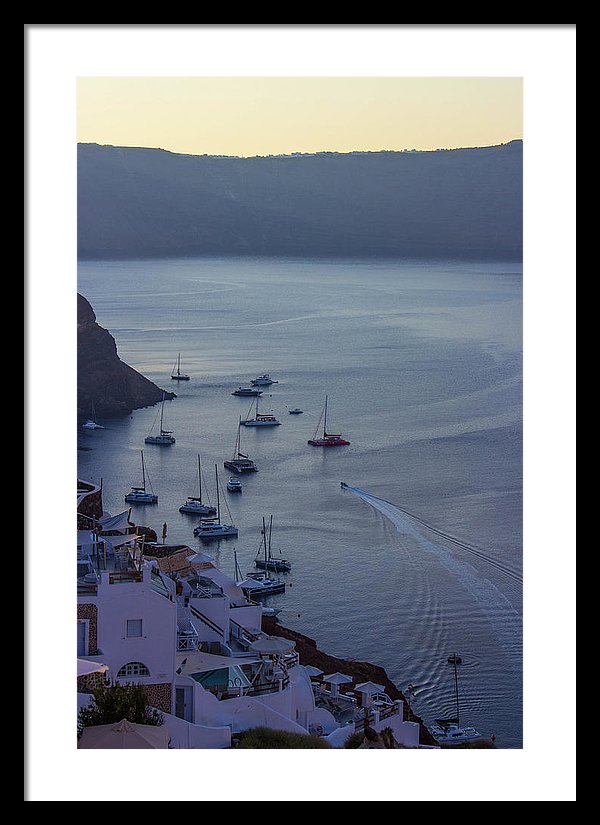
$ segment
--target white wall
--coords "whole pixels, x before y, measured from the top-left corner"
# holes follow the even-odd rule
[[[143,582],[126,581],[109,584],[108,572],[103,572],[96,600],[98,611],[98,646],[102,653],[102,661],[109,666],[108,676],[115,679],[120,668],[128,662],[141,662],[150,670],[150,677],[127,677],[127,681],[143,684],[171,683],[175,666],[177,608],[175,603],[151,590],[149,571],[145,571]],[[142,637],[127,638],[126,623],[128,619],[142,619]]]

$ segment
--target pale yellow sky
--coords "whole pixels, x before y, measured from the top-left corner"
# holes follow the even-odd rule
[[[416,149],[423,150],[494,145],[522,138],[522,79],[518,77],[209,77],[78,77],[77,82],[77,142],[160,148],[179,153],[237,155],[246,156],[303,152],[334,151],[341,152]]]

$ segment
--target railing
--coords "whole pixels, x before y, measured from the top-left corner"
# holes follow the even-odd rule
[[[208,627],[223,638],[225,635],[225,631],[214,622],[203,614],[190,604],[190,610],[193,616],[199,619]]]
[[[109,572],[109,584],[112,584],[125,581],[143,582],[143,571],[130,570],[131,571]]]
[[[286,688],[289,684],[289,676],[271,681],[257,683],[249,686],[242,686],[235,688],[219,689],[217,685],[207,689],[221,700],[234,698],[238,698],[242,695],[251,697],[266,694],[278,692]]]
[[[198,633],[188,633],[184,632],[177,634],[177,652],[188,652],[197,650],[198,642]]]

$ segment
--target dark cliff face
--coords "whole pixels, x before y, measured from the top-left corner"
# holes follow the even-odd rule
[[[498,146],[427,152],[320,153],[311,155],[240,158],[173,154],[162,150],[80,144],[78,148],[78,253],[81,258],[178,256],[183,255],[244,255],[326,257],[388,257],[520,259],[522,251],[522,141]]]
[[[78,294],[77,341],[77,414],[79,420],[91,417],[92,403],[97,417],[117,417],[130,414],[132,410],[153,405],[161,401],[163,392],[160,388],[118,358],[116,343],[110,333],[97,324],[95,314],[90,304],[82,295]],[[164,396],[168,399],[174,398],[176,394],[166,391]]]

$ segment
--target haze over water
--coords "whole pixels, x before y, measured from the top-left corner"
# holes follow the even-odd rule
[[[125,494],[141,481],[140,449],[159,505],[133,507],[132,520],[161,532],[163,521],[168,523],[168,541],[200,548],[214,555],[219,567],[233,576],[235,547],[242,572],[253,570],[263,516],[273,515],[273,549],[293,561],[287,592],[264,602],[282,608],[280,622],[315,639],[324,652],[380,664],[400,689],[415,685],[414,710],[427,721],[454,714],[453,671],[446,658],[454,651],[460,654],[461,721],[497,738],[499,748],[522,747],[522,583],[522,277],[519,263],[276,260],[255,258],[80,262],[78,288],[94,308],[98,322],[114,336],[120,358],[163,388],[177,392],[177,399],[164,405],[164,424],[178,439],[171,448],[143,444],[156,419],[159,407],[137,410],[128,418],[103,421],[107,430],[78,433],[80,478],[103,483],[104,507],[111,513],[126,511]],[[233,454],[239,417],[248,414],[252,399],[231,396],[232,390],[267,371],[279,382],[264,390],[259,409],[274,412],[283,426],[271,428],[242,428],[242,450],[257,462],[259,472],[244,478],[242,495],[221,494],[222,518],[239,526],[239,538],[202,546],[192,533],[197,519],[177,512],[187,496],[197,494],[197,453],[202,457],[204,496],[215,502],[214,463],[224,489],[228,474],[222,462]],[[330,431],[342,433],[352,445],[328,450],[308,446],[328,394]],[[178,352],[190,382],[174,382],[170,377]],[[287,413],[295,406],[305,411],[296,417]],[[355,490],[342,490],[340,480]]]

